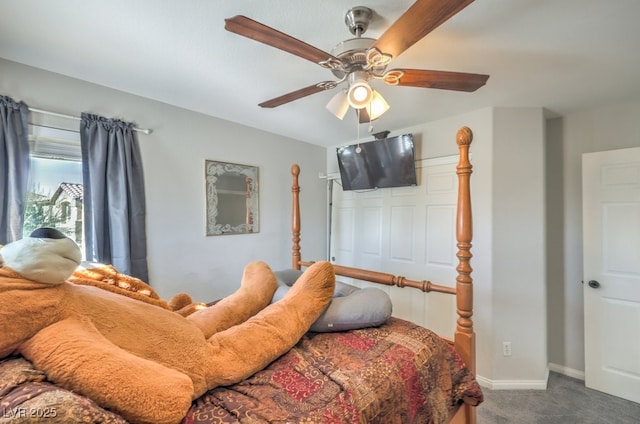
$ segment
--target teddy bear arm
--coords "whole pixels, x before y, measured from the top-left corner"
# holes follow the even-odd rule
[[[278,285],[274,273],[266,263],[261,261],[255,261],[250,263],[244,268],[240,287],[237,291],[221,300],[211,307],[200,309],[190,315],[186,318],[197,326],[207,339],[214,334],[222,331],[244,322],[269,305]]]
[[[190,378],[181,372],[166,367],[153,361],[136,356],[120,348],[108,340],[88,321],[70,318],[56,323],[42,330],[22,346],[19,351],[39,369],[45,372],[48,379],[63,387],[77,392],[92,399],[102,406],[117,412],[129,421],[144,423],[179,423],[190,407],[193,394],[193,384]]]
[[[331,300],[335,284],[335,274],[331,264],[325,261],[315,263],[305,271],[285,297],[279,301],[268,306],[245,322],[213,335],[207,339],[210,350],[208,368],[208,387],[232,384],[250,376],[270,363],[293,347],[325,309]]]

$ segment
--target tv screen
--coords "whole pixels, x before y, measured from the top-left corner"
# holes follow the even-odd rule
[[[415,165],[413,135],[407,134],[398,136],[357,144],[337,148],[337,155],[343,190],[360,190],[417,185],[417,181]]]

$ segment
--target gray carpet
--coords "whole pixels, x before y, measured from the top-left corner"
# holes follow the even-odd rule
[[[552,372],[550,375],[547,390],[491,390],[484,388],[485,401],[477,408],[478,424],[640,424],[640,404],[628,401],[593,390],[585,388],[583,381]]]

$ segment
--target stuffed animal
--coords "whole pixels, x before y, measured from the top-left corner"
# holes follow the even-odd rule
[[[90,285],[73,284],[66,281],[80,263],[81,255],[77,245],[57,230],[37,229],[31,236],[4,246],[0,251],[4,264],[0,271],[0,358],[20,353],[46,374],[48,379],[61,386],[86,396],[134,423],[179,423],[189,409],[192,401],[213,387],[235,383],[260,370],[294,346],[328,305],[334,291],[335,277],[332,266],[327,262],[319,262],[310,267],[281,301],[269,304],[277,287],[276,278],[266,263],[257,261],[246,265],[239,290],[210,307],[199,310],[186,317],[166,309]]]

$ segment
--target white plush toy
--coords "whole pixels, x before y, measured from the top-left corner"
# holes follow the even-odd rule
[[[54,285],[64,283],[79,265],[81,261],[81,253],[78,245],[57,229],[43,227],[36,230],[28,237],[6,245],[2,247],[0,258],[4,258],[4,262],[11,264],[11,268],[26,278],[41,283]],[[3,260],[0,259],[0,266]]]

